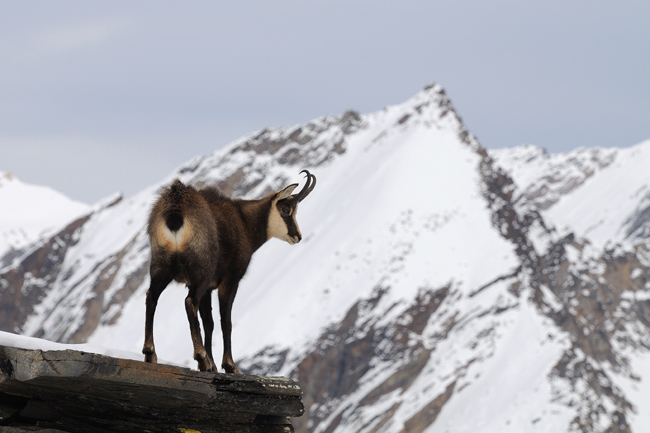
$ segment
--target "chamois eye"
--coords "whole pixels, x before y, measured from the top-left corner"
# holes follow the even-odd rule
[[[290,215],[291,212],[289,207],[285,206],[282,206],[281,208],[281,212],[285,215]]]

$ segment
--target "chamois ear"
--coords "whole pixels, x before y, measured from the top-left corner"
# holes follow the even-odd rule
[[[299,184],[293,184],[288,186],[281,191],[277,193],[277,200],[281,200],[286,198],[290,196],[293,191],[298,185]]]

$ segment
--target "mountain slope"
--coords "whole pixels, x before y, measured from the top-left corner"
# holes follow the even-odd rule
[[[317,119],[305,125],[265,130],[248,135],[212,155],[191,160],[161,182],[128,199],[114,197],[29,250],[0,276],[0,328],[62,342],[84,342],[138,353],[143,343],[144,299],[148,284],[148,243],[143,226],[157,190],[175,177],[198,186],[215,184],[230,195],[254,198],[298,180],[298,171],[308,169],[319,178],[315,191],[301,204],[298,218],[304,238],[296,247],[273,240],[256,253],[234,303],[233,354],[243,370],[258,374],[285,374],[301,381],[307,414],[293,422],[298,431],[339,432],[642,431],[650,416],[644,410],[650,390],[643,364],[650,346],[650,293],[646,287],[650,261],[645,236],[620,237],[621,229],[629,215],[639,215],[631,233],[645,233],[643,193],[612,220],[594,198],[600,182],[614,183],[634,158],[617,159],[619,151],[581,151],[561,157],[550,156],[531,146],[488,153],[466,129],[441,87],[433,84],[405,102],[365,116],[354,112]],[[194,367],[188,327],[183,305],[186,289],[173,283],[161,296],[154,326],[159,357]],[[608,222],[598,234],[568,211],[577,206]],[[215,337],[215,354],[221,351],[220,339]]]

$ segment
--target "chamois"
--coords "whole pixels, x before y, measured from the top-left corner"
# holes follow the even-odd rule
[[[291,195],[298,184],[291,184],[280,191],[256,200],[235,199],[228,197],[215,187],[209,187],[198,190],[176,179],[170,186],[163,189],[150,214],[148,222],[148,233],[151,245],[150,286],[146,296],[145,340],[143,347],[146,362],[157,363],[157,357],[153,340],[153,321],[157,302],[161,293],[172,280],[186,284],[189,290],[185,303],[194,351],[193,355],[201,371],[217,371],[212,352],[212,336],[214,325],[212,315],[211,292],[217,288],[224,346],[224,350],[221,367],[228,373],[240,373],[231,354],[231,310],[238,286],[248,267],[253,253],[273,236],[294,245],[303,239],[296,220],[297,206],[315,188],[316,178],[305,169],[306,183],[298,194]],[[200,313],[205,335],[205,344],[201,340],[198,312]]]

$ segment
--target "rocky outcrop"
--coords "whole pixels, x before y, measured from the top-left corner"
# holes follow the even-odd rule
[[[2,294],[0,298],[0,330],[12,332],[19,332],[27,319],[33,312],[35,308],[45,296],[50,287],[59,276],[68,248],[76,244],[83,226],[89,220],[90,214],[74,221],[58,233],[42,243],[19,259],[16,265],[6,269],[0,276],[0,287]]]
[[[300,386],[292,380],[280,377],[265,377],[208,373],[168,365],[152,364],[69,350],[61,351],[29,350],[0,346],[0,426],[0,430],[20,432],[38,430],[88,433],[145,431],[149,432],[196,431],[204,433],[253,432],[283,433],[294,431],[289,418],[303,415]]]
[[[548,209],[562,197],[577,189],[597,173],[613,164],[617,159],[618,149],[587,148],[581,148],[571,152],[570,156],[559,154],[549,154],[545,149],[532,145],[526,145],[511,149],[490,150],[490,154],[500,166],[504,168],[516,178],[520,177],[518,187],[526,201],[540,210]],[[531,166],[535,166],[535,176],[531,177],[523,176],[517,176],[529,171]]]
[[[486,152],[482,166],[486,187],[484,193],[493,212],[493,223],[514,246],[522,265],[517,271],[511,284],[512,292],[520,296],[528,296],[537,307],[540,313],[552,319],[556,326],[569,336],[570,343],[548,377],[554,388],[554,400],[576,409],[576,415],[568,427],[570,431],[581,432],[605,431],[615,433],[630,433],[628,416],[638,411],[616,384],[617,377],[639,381],[626,355],[634,351],[645,352],[650,345],[650,310],[644,294],[650,273],[645,245],[638,245],[630,249],[607,247],[603,250],[594,249],[586,239],[578,239],[572,232],[559,237],[555,231],[548,228],[537,209],[541,207],[535,200],[516,202],[514,192],[516,188],[510,176],[494,166]]]
[[[433,314],[437,311],[451,291],[451,286],[438,289],[423,288],[411,304],[392,303],[380,306],[390,287],[378,287],[370,298],[359,301],[350,308],[342,320],[325,331],[314,344],[314,350],[307,354],[292,371],[291,375],[303,385],[306,391],[304,398],[306,416],[294,420],[297,432],[320,431],[332,432],[358,418],[358,413],[368,409],[392,393],[407,391],[428,363],[433,348],[424,345],[422,334]],[[452,396],[454,387],[453,382],[443,393],[432,400],[425,408],[411,417],[405,425],[406,431],[422,431],[433,422],[443,405]],[[265,374],[278,372],[287,360],[285,351],[276,355],[277,362],[259,364],[243,362],[240,366],[252,374]],[[389,422],[400,403],[370,422],[376,431]],[[399,311],[400,321],[382,323],[382,318],[390,311]],[[273,357],[269,349],[254,359]],[[370,388],[360,383],[374,383]],[[351,403],[345,399],[355,394]],[[443,333],[438,338],[443,339],[448,337]]]

